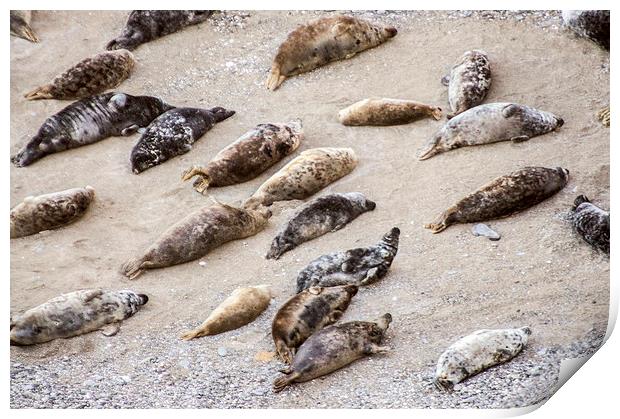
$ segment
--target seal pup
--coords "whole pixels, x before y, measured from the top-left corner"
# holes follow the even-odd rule
[[[166,35],[176,32],[188,26],[197,24],[203,22],[213,14],[214,10],[135,10],[130,13],[127,21],[119,37],[115,38],[106,45],[106,50],[123,49],[132,50],[140,45],[151,41]]]
[[[369,285],[384,277],[389,269],[398,250],[400,230],[394,226],[376,245],[368,247],[351,249],[344,252],[336,252],[321,256],[313,261],[300,272],[297,277],[297,292],[316,286],[328,287],[337,285],[352,284],[359,286]]]
[[[121,273],[130,279],[134,279],[145,270],[170,266],[187,262],[202,257],[215,248],[227,242],[251,236],[264,229],[272,213],[265,207],[254,210],[238,208],[222,203],[215,203],[214,205],[194,211],[162,233],[158,239],[140,256],[131,259],[122,266]]]
[[[607,50],[610,50],[610,10],[565,10],[561,12],[564,25],[580,36],[588,38]]]
[[[37,196],[26,197],[23,202],[11,209],[10,216],[10,238],[17,238],[35,234],[41,231],[49,230],[61,227],[71,223],[83,216],[95,196],[95,191],[93,187],[87,186],[83,188],[75,188]]]
[[[254,321],[269,305],[272,295],[270,285],[260,285],[251,287],[238,288],[215,309],[199,327],[183,334],[181,338],[185,340],[189,340],[205,336],[214,335],[239,328]]]
[[[204,193],[209,186],[221,187],[241,183],[253,179],[288,155],[294,152],[299,146],[304,137],[301,120],[295,120],[288,123],[260,124],[240,137],[234,142],[222,150],[204,167],[194,166],[183,173],[182,180],[186,181],[195,176],[197,177],[193,185],[198,192]]]
[[[112,136],[127,136],[133,134],[141,127],[147,126],[151,121],[164,112],[173,108],[158,98],[149,96],[132,96],[124,93],[111,92],[94,96],[73,103],[45,120],[36,135],[30,140],[22,148],[11,160],[17,167],[24,167],[50,154],[90,144]]]
[[[122,321],[134,315],[142,306],[148,302],[148,297],[143,294],[138,294],[131,290],[107,291],[100,289],[92,289],[71,292],[63,294],[27,311],[12,322],[10,329],[10,345],[30,345],[47,342],[59,338],[68,338],[102,329],[105,335],[109,336],[117,332]]]
[[[431,117],[437,120],[441,119],[442,111],[440,107],[435,107],[411,100],[380,98],[369,98],[355,103],[346,108],[339,111],[338,116],[339,121],[344,125],[351,126],[361,126],[365,125],[384,126],[406,124],[411,123],[426,117]]]
[[[108,51],[86,58],[54,78],[51,83],[39,87],[31,91],[24,96],[27,100],[48,99],[57,99],[61,100],[80,99],[103,92],[116,87],[122,82],[128,78],[135,65],[133,54],[127,50],[122,49],[115,51]]]
[[[510,103],[491,103],[477,106],[457,115],[445,124],[418,153],[418,160],[425,160],[443,152],[466,146],[487,144],[503,141],[524,142],[535,136],[546,134],[560,127],[564,124],[563,119],[551,113],[538,110],[527,106]]]
[[[499,329],[491,330],[487,329],[479,330],[470,335],[464,337],[453,344],[439,357],[437,364],[434,383],[439,390],[451,391],[455,385],[467,378],[498,364],[503,363],[515,357],[526,345],[531,331],[528,326],[516,329]]]
[[[287,38],[279,47],[273,62],[270,75],[266,83],[268,90],[276,90],[286,78],[316,69],[333,61],[347,59],[362,51],[375,47],[385,42],[397,34],[397,30],[393,27],[377,25],[367,21],[343,15],[319,18],[299,27],[290,33]]]
[[[433,222],[423,226],[435,233],[439,233],[452,224],[480,222],[508,216],[537,204],[557,193],[565,186],[568,181],[569,170],[558,167],[554,168],[536,167],[526,167],[506,175],[498,177],[456,203],[445,211]]]
[[[369,200],[362,194],[357,192],[349,193],[335,193],[317,198],[300,207],[287,223],[283,227],[273,240],[265,259],[278,259],[281,255],[303,243],[321,236],[327,233],[339,230],[363,213],[374,210],[376,206],[374,202]]]
[[[352,299],[358,291],[358,287],[354,285],[345,285],[333,287],[312,287],[290,298],[277,312],[272,323],[272,335],[277,353],[284,363],[290,364],[298,347],[315,332],[326,326],[334,323],[340,319],[348,307]]]
[[[589,199],[583,195],[579,195],[574,202],[570,219],[575,230],[583,237],[586,242],[609,255],[610,249],[610,213],[591,203]]]
[[[32,11],[28,10],[10,10],[10,35],[25,39],[31,42],[38,43],[39,41],[38,37],[30,26]]]
[[[304,200],[333,182],[348,174],[356,167],[358,160],[352,148],[314,148],[303,152],[263,183],[251,197],[244,202],[243,206],[250,208],[262,205],[269,206],[274,202],[288,200]]]
[[[279,392],[292,383],[304,382],[330,373],[350,364],[356,360],[373,354],[386,352],[391,349],[380,344],[392,320],[392,316],[387,312],[375,322],[355,321],[329,326],[313,335],[300,347],[290,367],[280,371],[286,375],[275,380],[273,384],[273,392]]]
[[[490,89],[491,83],[491,72],[490,63],[486,52],[479,50],[472,50],[464,53],[456,64],[452,68],[450,74],[446,76],[442,79],[442,83],[448,87],[449,102],[452,112],[446,116],[449,119],[469,109],[481,104]]]
[[[216,124],[234,115],[235,111],[225,109],[221,107],[217,107],[209,109],[187,108],[174,108],[160,115],[150,123],[131,152],[130,160],[133,173],[138,174],[167,160],[190,151],[193,143],[199,139]]]

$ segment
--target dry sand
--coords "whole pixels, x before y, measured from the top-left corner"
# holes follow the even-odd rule
[[[563,217],[577,195],[582,193],[609,209],[609,131],[596,120],[596,111],[609,103],[609,54],[587,40],[579,39],[560,27],[558,13],[532,13],[356,12],[360,16],[397,27],[400,33],[387,44],[287,81],[274,93],[263,86],[276,48],[295,26],[325,12],[251,12],[221,14],[212,20],[139,47],[134,51],[138,64],[134,74],[117,89],[128,93],[156,95],[177,106],[224,106],[238,113],[208,132],[189,153],[138,175],[130,173],[129,154],[138,137],[110,138],[93,145],[51,155],[26,168],[11,167],[11,207],[26,197],[89,184],[97,190],[96,200],[84,218],[65,228],[11,241],[11,313],[19,313],[64,292],[82,288],[130,288],[150,295],[148,306],[124,323],[118,335],[107,338],[97,333],[25,348],[11,347],[12,407],[506,407],[530,404],[550,396],[557,376],[557,354],[583,353],[599,343],[607,323],[609,295],[609,261],[577,237]],[[361,191],[378,204],[376,210],[361,216],[345,228],[298,247],[277,261],[263,259],[273,236],[301,202],[276,203],[268,228],[252,238],[230,243],[191,263],[148,272],[132,282],[118,274],[120,264],[146,247],[173,222],[211,202],[180,181],[181,172],[193,164],[206,163],[214,154],[258,123],[285,121],[300,117],[307,136],[299,151],[320,146],[354,147],[361,161],[355,171],[321,193]],[[259,351],[271,351],[270,323],[277,308],[294,293],[296,272],[323,253],[373,244],[394,225],[402,230],[400,249],[389,274],[381,282],[360,291],[342,320],[372,319],[387,311],[395,318],[386,337],[392,352],[365,359],[326,377],[272,395],[270,385],[282,364],[254,360]],[[492,62],[493,85],[486,102],[511,101],[553,112],[566,120],[561,130],[516,145],[507,142],[452,151],[422,162],[415,160],[415,151],[445,122],[428,119],[399,127],[344,127],[337,122],[337,110],[370,96],[412,99],[447,108],[447,89],[438,82],[463,51],[474,48],[486,49]],[[70,104],[62,101],[25,101],[23,94],[97,51],[120,32],[128,12],[47,12],[36,13],[32,23],[42,42],[36,45],[11,37],[11,155],[34,134],[45,118]],[[471,235],[471,225],[456,225],[435,236],[421,227],[454,202],[495,177],[529,165],[569,168],[571,180],[560,193],[524,213],[488,223],[503,236],[497,243]],[[454,340],[477,329],[528,325],[534,330],[529,348],[514,360],[465,382],[452,395],[438,393],[430,384],[437,356]],[[276,296],[268,310],[249,326],[219,336],[183,343],[177,336],[200,323],[237,286],[272,283]],[[240,203],[285,162],[242,185],[209,190],[220,202]]]

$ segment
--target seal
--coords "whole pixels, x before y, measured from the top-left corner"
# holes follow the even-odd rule
[[[10,10],[10,34],[17,37],[22,38],[31,42],[38,43],[39,39],[33,30],[30,25],[32,13],[30,10]]]
[[[350,148],[314,148],[303,152],[263,183],[251,197],[243,203],[243,207],[254,208],[261,205],[270,206],[273,202],[286,200],[305,199],[337,180],[348,174],[356,167],[358,160],[354,151]]]
[[[130,13],[127,21],[119,37],[115,38],[106,45],[106,50],[123,49],[132,50],[140,45],[151,41],[166,35],[176,32],[188,26],[197,24],[203,22],[213,14],[214,10],[135,10]]]
[[[269,284],[250,287],[238,288],[215,309],[199,327],[183,334],[181,338],[185,340],[189,340],[200,337],[218,334],[239,328],[254,321],[269,305],[272,296]]]
[[[148,297],[143,294],[138,294],[131,290],[107,291],[100,289],[92,289],[71,292],[63,294],[27,311],[12,322],[10,329],[10,345],[30,345],[42,343],[61,338],[68,338],[102,329],[105,335],[109,336],[118,332],[122,321],[134,315],[142,306],[148,302]]]
[[[286,363],[290,364],[297,348],[309,337],[318,330],[339,320],[347,309],[352,299],[358,291],[358,287],[354,285],[346,285],[326,288],[318,287],[312,287],[290,298],[277,312],[272,323],[272,335],[278,356]]]
[[[127,50],[122,49],[115,51],[108,51],[86,58],[54,78],[51,83],[41,86],[31,91],[24,96],[27,100],[48,99],[56,99],[63,100],[80,99],[102,93],[108,89],[112,89],[128,78],[135,65],[133,54]]]
[[[583,195],[579,195],[574,202],[570,219],[575,231],[581,235],[586,242],[609,255],[610,249],[610,213],[591,203],[589,199]]]
[[[491,83],[491,72],[490,63],[486,52],[479,50],[471,50],[464,53],[456,64],[452,68],[450,74],[442,79],[442,83],[448,86],[449,102],[452,112],[446,116],[449,119],[469,109],[481,104],[490,89]]]
[[[127,136],[133,134],[141,127],[145,127],[154,119],[162,113],[173,108],[158,98],[149,96],[133,96],[123,93],[110,92],[104,94],[93,96],[73,103],[51,117],[47,118],[37,133],[11,160],[17,167],[24,167],[50,154],[94,143],[111,136]]]
[[[435,107],[411,100],[380,98],[370,98],[355,103],[344,109],[339,112],[338,117],[339,121],[344,125],[351,126],[361,126],[365,125],[382,126],[408,124],[426,117],[431,117],[438,121],[441,118],[442,112],[441,108]]]
[[[294,152],[299,146],[304,137],[301,121],[296,120],[286,124],[282,123],[270,124],[260,124],[240,137],[234,142],[222,150],[204,167],[194,166],[183,173],[182,180],[186,181],[196,176],[197,178],[193,186],[199,193],[204,193],[209,186],[221,187],[241,183],[253,179],[288,155]]]
[[[199,139],[216,124],[234,115],[235,111],[225,109],[221,107],[216,107],[211,109],[187,108],[176,108],[166,111],[151,122],[132,150],[130,159],[132,171],[136,174],[162,163],[176,156],[189,152],[193,143]]]
[[[452,224],[461,223],[474,223],[508,216],[537,204],[559,192],[568,182],[569,170],[558,167],[554,168],[536,167],[526,167],[495,179],[459,201],[441,214],[433,223],[423,226],[435,233],[439,233]]]
[[[562,15],[564,25],[574,32],[579,36],[588,38],[607,50],[610,50],[610,10],[563,10]]]
[[[283,227],[273,240],[269,251],[266,256],[267,259],[278,259],[281,255],[303,243],[321,236],[331,231],[337,231],[365,212],[374,210],[376,206],[374,202],[369,200],[360,192],[344,193],[335,193],[317,198],[300,207],[287,223]]]
[[[248,237],[254,235],[263,229],[272,213],[267,209],[262,207],[256,210],[238,208],[222,203],[218,203],[193,212],[163,232],[159,238],[140,256],[131,259],[122,266],[121,273],[133,280],[145,270],[149,269],[166,267],[187,262],[202,257],[215,248],[230,241]]]
[[[352,284],[359,286],[369,285],[384,277],[389,269],[398,250],[400,230],[396,226],[386,233],[376,245],[368,247],[351,249],[344,252],[336,252],[321,256],[313,261],[300,272],[297,277],[297,293],[314,286],[328,287],[337,285]]]
[[[439,390],[451,391],[456,384],[472,376],[493,366],[511,360],[526,346],[531,331],[528,326],[516,329],[497,329],[491,330],[487,329],[479,330],[470,335],[464,337],[453,344],[439,357],[437,364],[434,383]]]
[[[564,122],[561,118],[548,112],[541,111],[527,106],[510,103],[492,103],[477,106],[462,113],[453,118],[442,127],[418,153],[418,160],[425,160],[443,152],[466,146],[487,144],[503,141],[524,142],[535,136],[546,134],[562,126]]]
[[[330,17],[324,17],[300,26],[289,34],[286,39],[279,47],[273,62],[270,75],[266,84],[271,91],[276,90],[286,78],[310,71],[334,61],[351,58],[358,53],[377,46],[396,36],[397,32],[396,28],[380,26],[364,20],[342,15]]]
[[[71,223],[82,217],[95,197],[95,191],[93,187],[87,186],[83,188],[75,188],[33,197],[33,196],[26,197],[23,202],[11,209],[10,216],[10,238],[17,238],[35,234],[41,231],[49,230],[61,227]]]
[[[393,317],[387,312],[375,322],[355,321],[329,326],[313,335],[300,347],[291,366],[281,371],[285,375],[275,380],[273,384],[274,392],[279,392],[292,383],[305,382],[330,373],[352,363],[356,360],[373,354],[387,352],[390,348],[380,345],[386,331]]]

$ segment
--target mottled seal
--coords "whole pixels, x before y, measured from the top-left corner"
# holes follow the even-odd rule
[[[189,340],[205,336],[214,335],[239,328],[255,320],[269,305],[272,296],[270,286],[268,285],[259,285],[259,286],[239,288],[237,289],[217,307],[199,327],[183,334],[181,338],[185,340]]]
[[[433,222],[424,226],[437,234],[453,224],[479,222],[508,216],[528,208],[543,201],[561,190],[568,183],[569,171],[560,167],[553,168],[537,167],[527,167],[495,179],[459,201],[445,211]]]
[[[80,218],[86,211],[95,196],[95,190],[90,185],[83,188],[75,188],[34,197],[30,196],[25,198],[23,202],[11,209],[10,216],[10,238],[22,237],[57,228],[73,222]]]
[[[189,108],[174,108],[160,115],[150,123],[131,152],[130,160],[133,172],[137,174],[141,172],[164,162],[176,156],[189,152],[193,143],[199,139],[216,124],[234,115],[235,111],[225,109],[221,107],[217,107],[209,109]]]
[[[273,240],[269,251],[266,256],[267,259],[277,259],[286,252],[305,242],[321,236],[331,231],[335,231],[340,229],[363,213],[374,210],[376,206],[374,202],[367,199],[363,194],[356,192],[342,194],[335,193],[317,198],[300,207],[287,223],[283,227]]]
[[[324,288],[318,287],[312,287],[290,298],[278,311],[272,323],[272,335],[278,356],[286,363],[290,364],[297,348],[309,337],[314,333],[327,325],[333,324],[340,319],[359,289],[354,285],[341,286]]]
[[[434,383],[441,390],[452,390],[454,385],[490,367],[507,361],[515,357],[526,346],[531,330],[527,326],[517,329],[499,329],[491,330],[487,329],[479,330],[470,335],[462,338],[450,346],[439,358],[437,364]]]
[[[204,167],[194,166],[183,173],[182,180],[186,181],[195,176],[198,176],[193,186],[198,192],[203,193],[210,186],[226,186],[244,182],[256,177],[288,155],[294,152],[299,146],[304,137],[301,121],[297,120],[288,123],[260,124],[240,137],[234,142],[222,150]]]
[[[375,322],[355,321],[340,324],[327,327],[311,336],[299,349],[290,367],[280,371],[286,375],[275,380],[273,386],[274,392],[278,392],[292,383],[304,382],[328,374],[345,366],[365,356],[390,351],[388,347],[380,345],[386,331],[393,317],[387,312]]]
[[[377,244],[368,247],[351,249],[343,252],[336,252],[324,255],[314,260],[299,273],[296,280],[298,292],[313,286],[320,286],[325,287],[348,284],[363,286],[371,284],[384,277],[389,269],[398,250],[400,231],[397,227],[393,227]]]
[[[466,146],[487,144],[502,141],[510,140],[516,142],[526,141],[533,137],[550,132],[562,126],[564,122],[561,118],[548,112],[541,111],[527,106],[510,103],[492,103],[477,106],[462,113],[453,118],[444,125],[418,153],[418,159],[424,160],[446,151]]]
[[[10,10],[10,34],[14,36],[22,38],[35,43],[38,43],[39,41],[38,37],[30,26],[31,19],[32,13],[30,10]]]
[[[358,160],[354,151],[350,148],[314,148],[303,152],[263,183],[251,197],[243,203],[244,207],[252,208],[261,205],[268,206],[277,201],[290,200],[304,200],[333,182],[348,174],[356,167]]]
[[[205,21],[215,11],[209,10],[135,10],[130,13],[127,21],[119,37],[115,38],[106,45],[106,50],[123,49],[132,50],[140,45],[161,37],[178,31],[188,26],[197,24]]]
[[[464,53],[456,64],[452,68],[450,74],[442,79],[442,83],[448,86],[449,104],[453,112],[446,116],[449,119],[469,109],[481,104],[490,89],[491,83],[491,72],[490,63],[486,52],[479,50],[472,50]]]
[[[610,251],[610,213],[602,209],[591,203],[587,197],[583,195],[579,195],[574,202],[570,219],[574,228],[584,239],[587,242],[594,247],[608,254]]]
[[[607,106],[603,108],[597,113],[597,117],[605,127],[610,127],[610,106]]]
[[[44,99],[57,99],[61,100],[80,99],[103,92],[116,87],[123,81],[128,78],[135,64],[133,54],[126,50],[122,49],[115,51],[108,51],[86,58],[54,78],[51,83],[37,88],[26,94],[25,98],[29,100]]]
[[[11,160],[18,167],[26,166],[50,154],[90,144],[112,136],[125,136],[133,134],[138,128],[147,126],[150,122],[162,113],[173,108],[158,98],[149,96],[133,96],[123,93],[111,92],[94,96],[73,103],[47,119],[36,134]]]
[[[355,103],[346,108],[341,110],[338,114],[338,119],[343,125],[352,126],[361,126],[365,125],[384,126],[406,124],[428,117],[432,117],[436,120],[440,120],[442,112],[441,108],[428,105],[418,102],[410,100],[383,98],[369,98]]]
[[[130,260],[122,266],[121,273],[133,280],[145,270],[165,267],[187,262],[202,257],[215,248],[227,242],[251,236],[262,230],[266,225],[272,213],[267,209],[263,207],[256,210],[238,208],[222,203],[218,203],[193,212],[163,232],[157,240],[140,256]]]
[[[279,47],[273,62],[270,75],[267,81],[267,87],[271,90],[277,89],[286,78],[316,69],[333,61],[351,58],[358,53],[377,46],[385,42],[397,34],[397,30],[392,27],[386,27],[374,24],[364,20],[342,15],[330,17],[323,17],[300,26],[289,34],[286,39]]]
[[[610,10],[563,10],[562,17],[565,25],[570,29],[580,36],[588,38],[607,50],[610,50]]]
[[[68,338],[101,329],[107,326],[113,330],[104,332],[108,335],[117,332],[121,322],[135,314],[148,300],[148,296],[128,290],[112,291],[105,291],[101,289],[90,289],[77,291],[61,295],[25,312],[11,323],[10,334],[10,341],[12,345],[29,345],[47,342],[59,338]]]

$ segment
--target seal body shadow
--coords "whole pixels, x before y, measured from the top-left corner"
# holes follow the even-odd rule
[[[570,218],[571,223],[576,232],[588,243],[595,248],[609,255],[610,251],[610,213],[602,209],[591,203],[587,197],[583,195],[579,195],[574,202]]]

